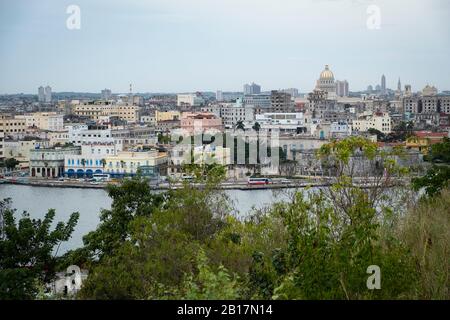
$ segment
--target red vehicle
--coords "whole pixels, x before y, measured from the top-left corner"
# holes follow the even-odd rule
[[[267,178],[249,178],[248,181],[248,185],[265,185],[270,184],[272,183],[271,179]]]

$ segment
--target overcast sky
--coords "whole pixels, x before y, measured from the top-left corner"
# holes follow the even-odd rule
[[[126,92],[131,82],[134,92],[179,92],[215,90],[240,91],[244,83],[253,81],[261,85],[263,90],[296,87],[303,93],[312,90],[319,75],[325,64],[329,64],[337,80],[349,80],[350,90],[360,90],[379,83],[382,73],[386,75],[388,87],[395,88],[400,76],[403,84],[411,84],[414,90],[418,90],[428,83],[435,85],[441,90],[450,90],[450,1],[446,0],[146,0],[112,0],[104,1],[82,0],[8,0],[0,0],[0,93],[36,93],[39,85],[51,85],[54,91],[81,91],[98,92],[105,87],[117,92]],[[81,29],[71,31],[66,27],[67,7],[72,4],[78,5],[81,11]],[[367,28],[368,5],[378,5],[381,13],[380,29]]]

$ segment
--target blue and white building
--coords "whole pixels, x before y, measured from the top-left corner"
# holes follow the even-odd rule
[[[110,142],[111,143],[86,143],[81,146],[81,154],[77,155],[76,154],[66,155],[64,158],[64,174],[68,177],[92,177],[93,174],[101,174],[105,172],[106,162],[105,158],[116,155],[119,151],[114,143]]]

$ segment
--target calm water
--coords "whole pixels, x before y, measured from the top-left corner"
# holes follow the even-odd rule
[[[56,210],[55,223],[59,221],[67,221],[71,213],[76,211],[80,213],[80,217],[71,239],[67,242],[62,244],[59,253],[82,246],[82,236],[95,229],[99,222],[99,213],[102,208],[109,209],[111,205],[111,200],[103,189],[60,188],[36,187],[17,185],[0,185],[0,199],[8,198],[12,198],[12,206],[17,209],[18,214],[27,211],[34,218],[43,218],[48,209],[52,208]],[[250,191],[236,190],[226,190],[228,194],[233,201],[234,205],[239,211],[239,216],[246,216],[253,208],[259,209],[281,199],[285,199],[286,195],[284,192],[268,190],[254,190]]]

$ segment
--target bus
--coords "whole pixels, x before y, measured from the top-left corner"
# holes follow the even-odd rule
[[[267,178],[249,178],[248,181],[248,185],[265,185],[270,184],[272,183],[271,179]]]
[[[94,173],[92,177],[95,181],[99,182],[108,181],[110,181],[110,176],[109,174],[101,173],[102,174],[97,173],[95,175]]]

